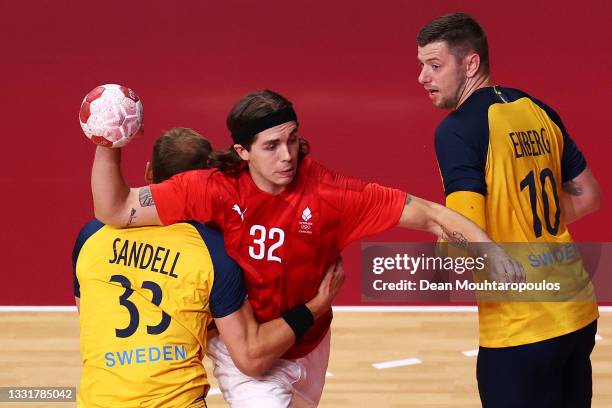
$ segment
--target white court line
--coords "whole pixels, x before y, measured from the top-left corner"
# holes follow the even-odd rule
[[[0,312],[76,312],[77,310],[76,306],[0,306]]]
[[[433,312],[431,313],[440,312],[460,313],[463,312],[477,312],[478,310],[477,306],[333,306],[333,311],[336,312]],[[604,313],[608,313],[612,312],[612,306],[599,306],[599,312]]]
[[[477,312],[477,306],[333,306],[333,312],[433,312]],[[0,312],[64,312],[77,311],[76,306],[0,306]]]
[[[372,364],[373,367],[380,370],[380,369],[384,369],[396,367],[407,366],[421,364],[422,362],[420,359],[416,358],[411,358],[409,359],[397,360],[379,363]]]
[[[333,312],[433,312],[477,312],[477,306],[333,306]],[[76,306],[0,306],[0,312],[64,312],[77,311]]]
[[[333,312],[424,312],[448,312],[452,313],[469,312],[477,312],[477,306],[333,306]],[[77,312],[76,306],[0,306],[0,312]],[[606,313],[612,312],[612,306],[599,306],[599,312]]]
[[[597,334],[596,333],[595,340],[598,341],[602,341],[604,339],[601,335]]]
[[[475,349],[471,350],[467,350],[462,352],[463,355],[467,357],[474,357],[478,355],[478,349]]]
[[[221,392],[219,388],[211,388],[208,393],[207,396],[208,397],[210,396],[221,395]]]
[[[477,312],[477,306],[333,306],[333,311],[336,312]]]

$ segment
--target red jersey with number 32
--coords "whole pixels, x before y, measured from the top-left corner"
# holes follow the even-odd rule
[[[336,260],[343,248],[355,240],[389,229],[397,224],[405,203],[406,193],[393,189],[336,174],[309,158],[305,158],[299,165],[296,179],[279,195],[268,194],[257,187],[246,168],[236,177],[227,176],[216,170],[198,170],[182,173],[162,183],[150,186],[158,213],[164,225],[184,220],[197,220],[219,229],[223,234],[227,252],[243,269],[250,302],[258,322],[265,322],[280,317],[283,312],[301,303],[305,303],[315,296],[326,268]],[[317,346],[326,333],[332,318],[331,309],[327,315],[316,321],[303,338],[285,354],[284,358],[298,358],[307,354]]]

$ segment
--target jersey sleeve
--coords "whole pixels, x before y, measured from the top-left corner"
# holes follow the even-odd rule
[[[72,257],[73,281],[73,292],[75,297],[80,297],[80,286],[77,275],[77,270],[76,268],[79,255],[82,248],[86,241],[97,231],[105,225],[99,221],[95,219],[85,225],[80,231],[77,237],[73,248]]]
[[[443,182],[446,197],[456,191],[469,191],[486,195],[487,191],[485,177],[486,155],[481,147],[476,145],[482,140],[489,140],[483,135],[472,135],[473,140],[470,140],[459,132],[457,127],[453,125],[453,121],[445,120],[435,131],[435,147],[437,159]]]
[[[338,241],[340,250],[352,242],[367,236],[384,231],[394,226],[398,223],[404,207],[407,193],[399,190],[382,186],[375,183],[370,183],[357,179],[339,175],[319,166],[321,184],[324,194],[327,189],[327,196],[337,203],[340,216],[340,225]]]
[[[552,108],[540,101],[534,100],[547,114],[550,118],[561,130],[563,137],[564,145],[561,162],[562,178],[562,183],[570,181],[582,173],[586,169],[587,165],[586,159],[573,140],[569,135],[559,115]]]
[[[157,184],[150,184],[151,191],[158,215],[163,225],[167,225],[182,221],[196,220],[202,222],[206,222],[211,219],[212,211],[212,204],[210,186],[210,181],[212,172],[209,170],[194,170],[178,174],[169,179]]]
[[[238,264],[227,254],[222,237],[219,233],[197,222],[188,222],[198,230],[207,247],[211,257],[214,273],[214,279],[209,301],[211,313],[214,318],[221,318],[229,315],[241,308],[246,298],[246,289],[244,284],[242,271]]]

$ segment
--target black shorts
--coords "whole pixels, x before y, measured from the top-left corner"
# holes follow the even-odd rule
[[[597,327],[596,320],[587,326],[572,333],[531,344],[501,348],[490,348],[480,347],[477,362],[477,376],[479,392],[483,408],[591,408],[592,388],[592,374],[590,356],[594,346]]]

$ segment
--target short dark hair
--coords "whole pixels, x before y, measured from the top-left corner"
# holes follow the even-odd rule
[[[472,17],[465,13],[457,12],[442,16],[431,21],[422,28],[417,36],[417,42],[418,46],[423,47],[431,43],[441,41],[446,42],[450,50],[456,57],[461,58],[465,57],[471,50],[480,56],[480,66],[484,74],[488,74],[490,69],[488,44],[485,32],[478,22]]]
[[[234,105],[227,117],[226,124],[229,131],[233,133],[245,127],[249,127],[253,122],[265,116],[292,106],[292,104],[288,99],[276,92],[269,90],[259,90],[245,95]],[[234,175],[238,174],[242,166],[243,162],[232,146],[229,149],[213,153],[209,161],[209,165],[219,169],[224,173]],[[299,141],[299,154],[298,159],[302,160],[309,152],[310,147],[308,142],[300,136]],[[256,137],[248,141],[240,144],[249,152]]]
[[[181,172],[207,168],[207,162],[212,150],[210,142],[194,130],[187,128],[177,127],[164,132],[156,141],[153,147],[153,152],[151,162],[154,183],[159,183]]]

